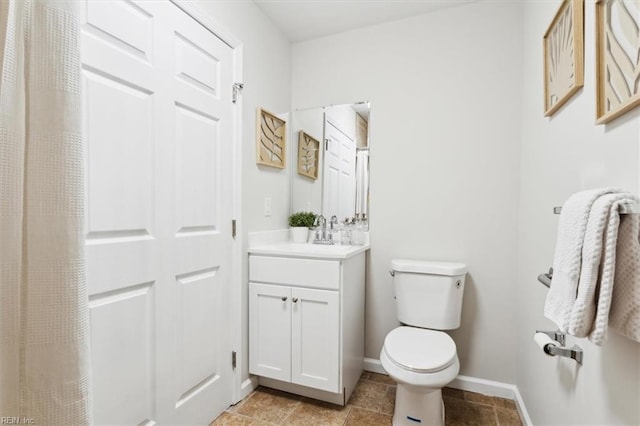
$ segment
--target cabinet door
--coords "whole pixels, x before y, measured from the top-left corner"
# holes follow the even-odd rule
[[[249,332],[250,373],[275,379],[289,382],[291,378],[291,293],[290,287],[254,283],[250,283],[249,306],[250,327]]]
[[[339,352],[340,348],[339,311],[339,293],[335,291],[317,290],[302,288],[291,288],[292,320],[292,334],[291,343],[292,363],[291,382],[331,392],[340,392]]]

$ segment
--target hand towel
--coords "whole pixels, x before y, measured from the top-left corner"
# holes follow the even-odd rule
[[[640,245],[639,241],[640,225],[640,214],[627,214],[620,217],[620,223],[618,232],[616,264],[616,269],[609,316],[609,324],[611,328],[626,337],[640,343]],[[601,329],[597,327],[593,334],[592,341],[598,337]]]
[[[580,337],[586,337],[592,331],[599,345],[604,340],[600,338],[602,331],[602,323],[596,332],[596,315],[600,323],[604,322],[604,329],[606,334],[606,319],[610,304],[610,300],[607,296],[613,286],[615,273],[616,245],[620,217],[618,212],[620,204],[634,201],[634,195],[627,193],[611,193],[600,196],[593,204],[591,208],[583,243],[581,266],[576,296],[571,313],[568,333]]]
[[[561,332],[568,332],[571,314],[576,297],[581,267],[581,258],[584,239],[591,207],[599,196],[620,191],[612,188],[600,188],[575,193],[567,200],[563,206],[559,221],[556,245],[553,266],[554,272],[550,288],[545,302],[544,311],[544,316],[555,322]]]

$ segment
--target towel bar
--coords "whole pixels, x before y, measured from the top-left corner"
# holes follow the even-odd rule
[[[640,203],[628,203],[626,204],[621,204],[619,208],[619,214],[640,214]],[[553,268],[549,268],[549,272],[538,275],[537,280],[547,287],[550,287],[553,274]],[[560,214],[562,210],[562,207],[553,207],[553,214]]]
[[[640,204],[636,203],[633,203],[629,204],[621,204],[619,208],[619,213],[622,214],[640,214]],[[554,207],[553,209],[553,213],[556,214],[560,214],[562,209],[562,207]]]

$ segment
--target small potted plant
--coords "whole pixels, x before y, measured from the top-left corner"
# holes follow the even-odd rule
[[[297,212],[290,215],[288,220],[291,231],[291,238],[293,243],[306,243],[308,240],[309,229],[313,228],[316,217],[316,214],[312,212],[308,212],[300,211],[302,212]]]

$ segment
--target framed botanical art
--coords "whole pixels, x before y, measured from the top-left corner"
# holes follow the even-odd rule
[[[263,109],[259,108],[257,115],[256,161],[258,164],[279,168],[285,168],[286,164],[286,121]]]
[[[640,104],[640,38],[639,34],[640,18],[640,6],[637,1],[611,0],[597,0],[596,5],[596,123],[601,124],[606,123],[622,115]]]
[[[544,51],[544,102],[545,116],[551,116],[583,86],[584,74],[583,54],[584,48],[584,0],[563,0],[556,14],[543,37]]]
[[[297,170],[298,174],[314,179],[318,178],[319,151],[320,145],[319,141],[301,130],[299,133],[298,144],[298,159]]]

